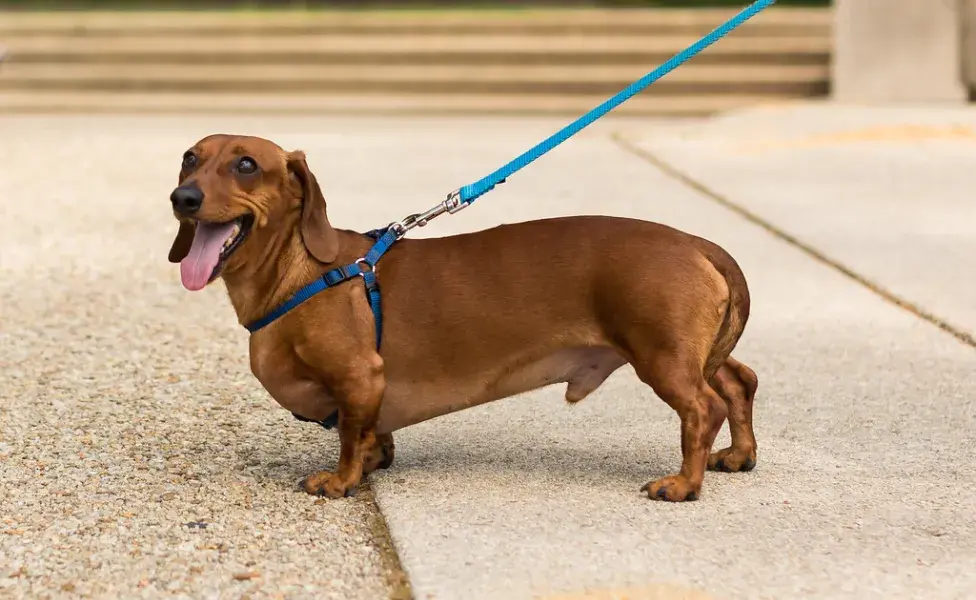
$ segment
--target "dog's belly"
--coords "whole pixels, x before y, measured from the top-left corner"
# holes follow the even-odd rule
[[[501,366],[481,377],[464,380],[440,379],[433,381],[400,381],[395,378],[388,379],[378,425],[378,433],[388,433],[436,417],[554,384],[567,383],[566,401],[578,402],[592,392],[626,361],[615,349],[608,347],[561,348],[535,360]]]

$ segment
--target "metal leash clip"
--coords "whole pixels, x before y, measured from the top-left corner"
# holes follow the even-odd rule
[[[408,232],[417,227],[424,227],[433,219],[445,213],[455,214],[469,205],[461,201],[460,190],[455,190],[449,194],[445,200],[428,210],[422,213],[416,213],[408,216],[401,220],[390,225],[393,230],[399,240]]]

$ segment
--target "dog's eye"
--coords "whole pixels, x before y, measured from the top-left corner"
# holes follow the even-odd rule
[[[239,159],[237,166],[237,170],[242,174],[248,175],[257,172],[257,165],[254,159],[245,156]]]
[[[196,155],[191,152],[184,153],[182,164],[183,168],[189,170],[194,168],[197,164],[198,159],[197,159]]]

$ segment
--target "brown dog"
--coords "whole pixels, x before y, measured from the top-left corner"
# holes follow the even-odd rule
[[[736,262],[721,248],[705,240],[662,225],[630,219],[594,216],[550,219],[506,225],[479,232],[434,239],[404,239],[393,246],[375,270],[382,293],[383,341],[377,352],[372,313],[360,278],[321,292],[250,338],[251,371],[279,404],[301,418],[321,422],[337,412],[341,451],[336,471],[313,474],[303,482],[306,492],[340,498],[354,489],[364,473],[391,465],[393,455],[392,431],[435,417],[556,383],[567,383],[566,401],[577,403],[597,388],[612,372],[627,363],[681,417],[681,472],[644,485],[650,498],[678,501],[697,499],[706,469],[747,472],[757,463],[751,411],[758,381],[754,371],[730,357],[748,319],[750,302],[746,281]],[[301,152],[287,152],[267,140],[216,134],[203,139],[184,155],[178,186],[170,198],[181,225],[168,258],[180,263],[184,286],[196,291],[221,276],[242,325],[263,317],[331,268],[352,263],[366,253],[374,241],[363,234],[332,228],[323,195]],[[732,446],[708,456],[715,437],[728,416]]]

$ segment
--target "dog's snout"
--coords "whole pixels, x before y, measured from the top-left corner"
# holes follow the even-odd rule
[[[204,199],[204,195],[201,189],[195,184],[188,184],[176,188],[172,193],[170,197],[174,210],[184,216],[189,216],[197,212],[201,207]]]

